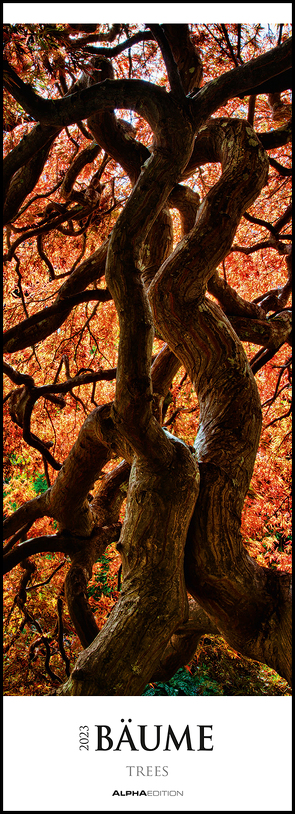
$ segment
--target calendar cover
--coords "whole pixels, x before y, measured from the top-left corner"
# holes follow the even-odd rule
[[[20,4],[4,3],[4,472],[4,811],[291,811],[291,501],[290,480],[291,458],[291,4]]]

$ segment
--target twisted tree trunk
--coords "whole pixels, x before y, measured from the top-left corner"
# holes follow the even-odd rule
[[[150,159],[116,225],[109,248],[107,282],[116,303],[120,322],[120,337],[116,397],[110,416],[117,430],[134,451],[126,516],[118,546],[123,560],[123,588],[119,600],[100,634],[80,656],[69,680],[60,692],[67,694],[140,694],[152,675],[168,675],[173,635],[178,628],[182,633],[174,638],[173,668],[181,665],[197,641],[196,630],[189,621],[185,586],[208,615],[209,625],[223,633],[227,641],[242,653],[270,664],[290,681],[290,667],[287,643],[289,578],[258,566],[243,549],[240,531],[241,512],[253,470],[261,427],[261,408],[256,384],[241,344],[224,312],[204,296],[208,281],[230,247],[241,215],[266,183],[268,160],[257,138],[246,122],[219,120],[214,129],[215,149],[223,166],[223,175],[199,208],[194,227],[156,273],[148,291],[155,326],[188,371],[200,401],[200,424],[195,446],[200,467],[200,493],[197,500],[196,462],[186,445],[166,437],[151,413],[152,394],[149,374],[151,353],[152,321],[146,294],[134,263],[151,222],[151,210],[156,215],[172,187],[171,163],[156,155]],[[139,346],[137,354],[132,353],[135,335]]]
[[[262,568],[249,557],[242,544],[240,530],[241,512],[253,470],[261,427],[261,412],[258,390],[240,341],[220,308],[204,297],[205,284],[228,249],[241,214],[258,193],[267,178],[267,157],[246,122],[222,121],[216,131],[224,173],[199,210],[194,227],[159,272],[150,288],[150,294],[155,320],[169,345],[184,364],[196,388],[200,406],[200,425],[195,445],[200,469],[200,492],[190,527],[185,554],[185,575],[187,588],[207,612],[230,644],[246,655],[270,664],[290,681],[291,675],[290,646],[290,576]]]

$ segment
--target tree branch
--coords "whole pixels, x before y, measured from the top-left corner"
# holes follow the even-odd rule
[[[264,313],[261,307],[244,299],[223,279],[215,272],[208,282],[208,291],[216,298],[231,321],[231,317],[235,316],[237,317],[241,316],[247,318],[253,319],[257,318],[262,320]]]
[[[13,96],[34,119],[50,126],[60,128],[86,118],[104,108],[112,109],[121,107],[135,110],[146,119],[154,131],[157,130],[159,112],[162,119],[166,111],[172,112],[171,104],[173,105],[171,98],[163,89],[142,80],[106,80],[93,86],[56,100],[50,100],[42,98],[20,79],[7,62],[4,63],[4,84]],[[246,92],[261,82],[285,71],[291,67],[292,39],[290,38],[281,45],[252,60],[246,64],[224,74],[217,79],[206,84],[190,101],[190,110],[195,122],[196,128],[200,126],[211,114],[232,97]]]
[[[199,604],[191,597],[189,597],[189,613],[188,620],[181,625],[173,634],[167,645],[154,673],[151,677],[150,681],[168,681],[175,673],[179,668],[189,663],[196,652],[200,639],[205,633],[219,635],[219,631],[214,623]]]
[[[280,346],[286,342],[290,343],[292,331],[292,313],[287,311],[277,315],[270,319],[248,319],[241,316],[229,316],[229,319],[234,329],[242,341],[249,341],[267,348],[271,349],[276,352]]]
[[[61,128],[54,127],[50,126],[44,127],[38,124],[27,134],[23,137],[19,144],[14,147],[3,160],[3,173],[4,195],[7,191],[10,182],[13,176],[19,169],[32,160],[34,164],[34,155],[44,148],[51,139],[59,134]]]
[[[21,166],[13,176],[9,186],[7,190],[7,194],[4,201],[3,216],[3,223],[4,225],[12,221],[18,213],[19,208],[28,195],[34,188],[41,174],[49,154],[50,149],[57,134],[56,133],[51,138],[47,139],[46,144],[37,151],[24,166]]]
[[[278,47],[274,48],[258,57],[241,66],[223,74],[219,78],[208,83],[191,99],[191,111],[197,124],[201,115],[202,121],[207,118],[222,105],[223,105],[231,98],[238,96],[242,94],[247,95],[247,92],[257,92],[257,87],[263,80],[270,79],[292,67],[292,39],[290,38]]]
[[[23,374],[16,370],[10,365],[4,361],[3,364],[3,368],[4,372],[10,379],[12,381],[16,384],[24,385],[29,388],[34,386],[34,381],[33,377],[32,377],[27,374]]]
[[[73,294],[68,297],[61,297],[61,288],[54,304],[43,309],[14,326],[3,334],[3,349],[5,353],[10,353],[21,349],[40,341],[58,329],[67,318],[73,307],[84,302],[94,301],[101,302],[105,302],[112,299],[110,292],[106,289],[94,290]],[[94,266],[93,278],[97,269],[96,265],[88,259],[85,264]]]
[[[265,150],[275,149],[284,145],[292,141],[292,119],[286,124],[281,127],[274,130],[268,131],[270,132],[256,133]]]
[[[59,551],[66,554],[69,554],[71,550],[71,538],[68,538],[60,534],[54,535],[47,535],[31,538],[20,544],[15,549],[3,556],[3,574],[7,573],[14,567],[28,557],[34,554],[39,554],[51,551],[51,552],[55,552]]]
[[[112,58],[120,54],[125,50],[132,48],[132,46],[140,42],[145,42],[154,39],[152,35],[147,31],[140,31],[135,34],[124,41],[112,47],[108,47],[100,46],[101,47],[90,46],[85,49],[88,53],[92,54],[105,56],[108,58]]]
[[[156,41],[160,47],[166,68],[170,86],[172,95],[183,104],[185,99],[185,95],[177,65],[174,59],[169,43],[161,26],[157,24],[148,24],[149,27]]]
[[[285,167],[273,158],[269,156],[269,162],[272,167],[283,177],[288,177],[292,176],[292,168]]]
[[[20,529],[28,523],[32,524],[37,518],[45,516],[51,516],[50,508],[49,507],[50,493],[48,489],[46,492],[31,500],[25,503],[10,516],[4,519],[3,527],[4,539],[6,539],[17,532]]]

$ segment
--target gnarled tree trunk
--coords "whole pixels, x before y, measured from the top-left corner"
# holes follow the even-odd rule
[[[188,590],[209,616],[209,620],[239,652],[270,664],[290,680],[290,662],[288,577],[262,568],[253,561],[243,548],[240,531],[241,512],[252,474],[261,430],[261,410],[257,387],[240,341],[224,313],[205,296],[206,284],[231,245],[241,214],[256,197],[267,178],[268,166],[267,157],[250,127],[245,122],[220,120],[214,126],[214,147],[223,167],[223,174],[198,211],[195,225],[158,271],[148,290],[155,325],[188,372],[195,386],[200,406],[200,426],[195,445],[200,469],[200,494],[196,501],[191,451],[179,447],[188,467],[191,458],[188,486],[184,462],[177,465],[170,480],[170,456],[158,458],[161,440],[149,411],[148,381],[145,351],[132,359],[133,330],[140,336],[143,350],[151,326],[144,289],[136,273],[126,219],[127,205],[123,224],[118,221],[109,252],[108,287],[112,287],[112,269],[117,269],[114,296],[121,322],[121,331],[116,398],[113,411],[114,424],[136,451],[130,481],[127,513],[118,548],[122,552],[124,578],[122,594],[102,631],[80,657],[63,692],[75,694],[138,694],[153,675],[166,674],[158,667],[161,652],[181,623],[184,632],[186,611],[182,578],[182,552],[185,543],[185,582]],[[172,664],[180,666],[197,634],[188,630]],[[142,188],[148,189],[152,199],[157,183],[147,186],[145,177],[149,166],[140,179],[130,202],[131,211]],[[120,265],[124,278],[119,286],[118,260],[113,253],[116,242],[120,242]],[[135,245],[144,231],[144,210],[142,206],[143,220],[133,238]],[[149,441],[155,431],[157,439],[157,454]],[[162,158],[153,167],[153,179],[161,169]],[[126,324],[127,309],[136,317]],[[122,249],[122,226],[125,230],[125,253]],[[193,506],[194,510],[186,540],[186,530]],[[183,501],[189,487],[190,499],[187,505]],[[159,470],[154,481],[154,457]],[[134,382],[142,384],[139,394]],[[169,671],[169,656],[167,650],[167,675]],[[134,272],[129,283],[129,268]]]

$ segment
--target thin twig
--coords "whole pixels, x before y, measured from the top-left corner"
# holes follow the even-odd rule
[[[65,558],[51,573],[49,577],[44,581],[40,583],[32,585],[33,586],[26,587],[26,592],[30,591],[30,592],[37,589],[37,588],[42,587],[50,582],[53,577],[64,565],[67,561]]]

